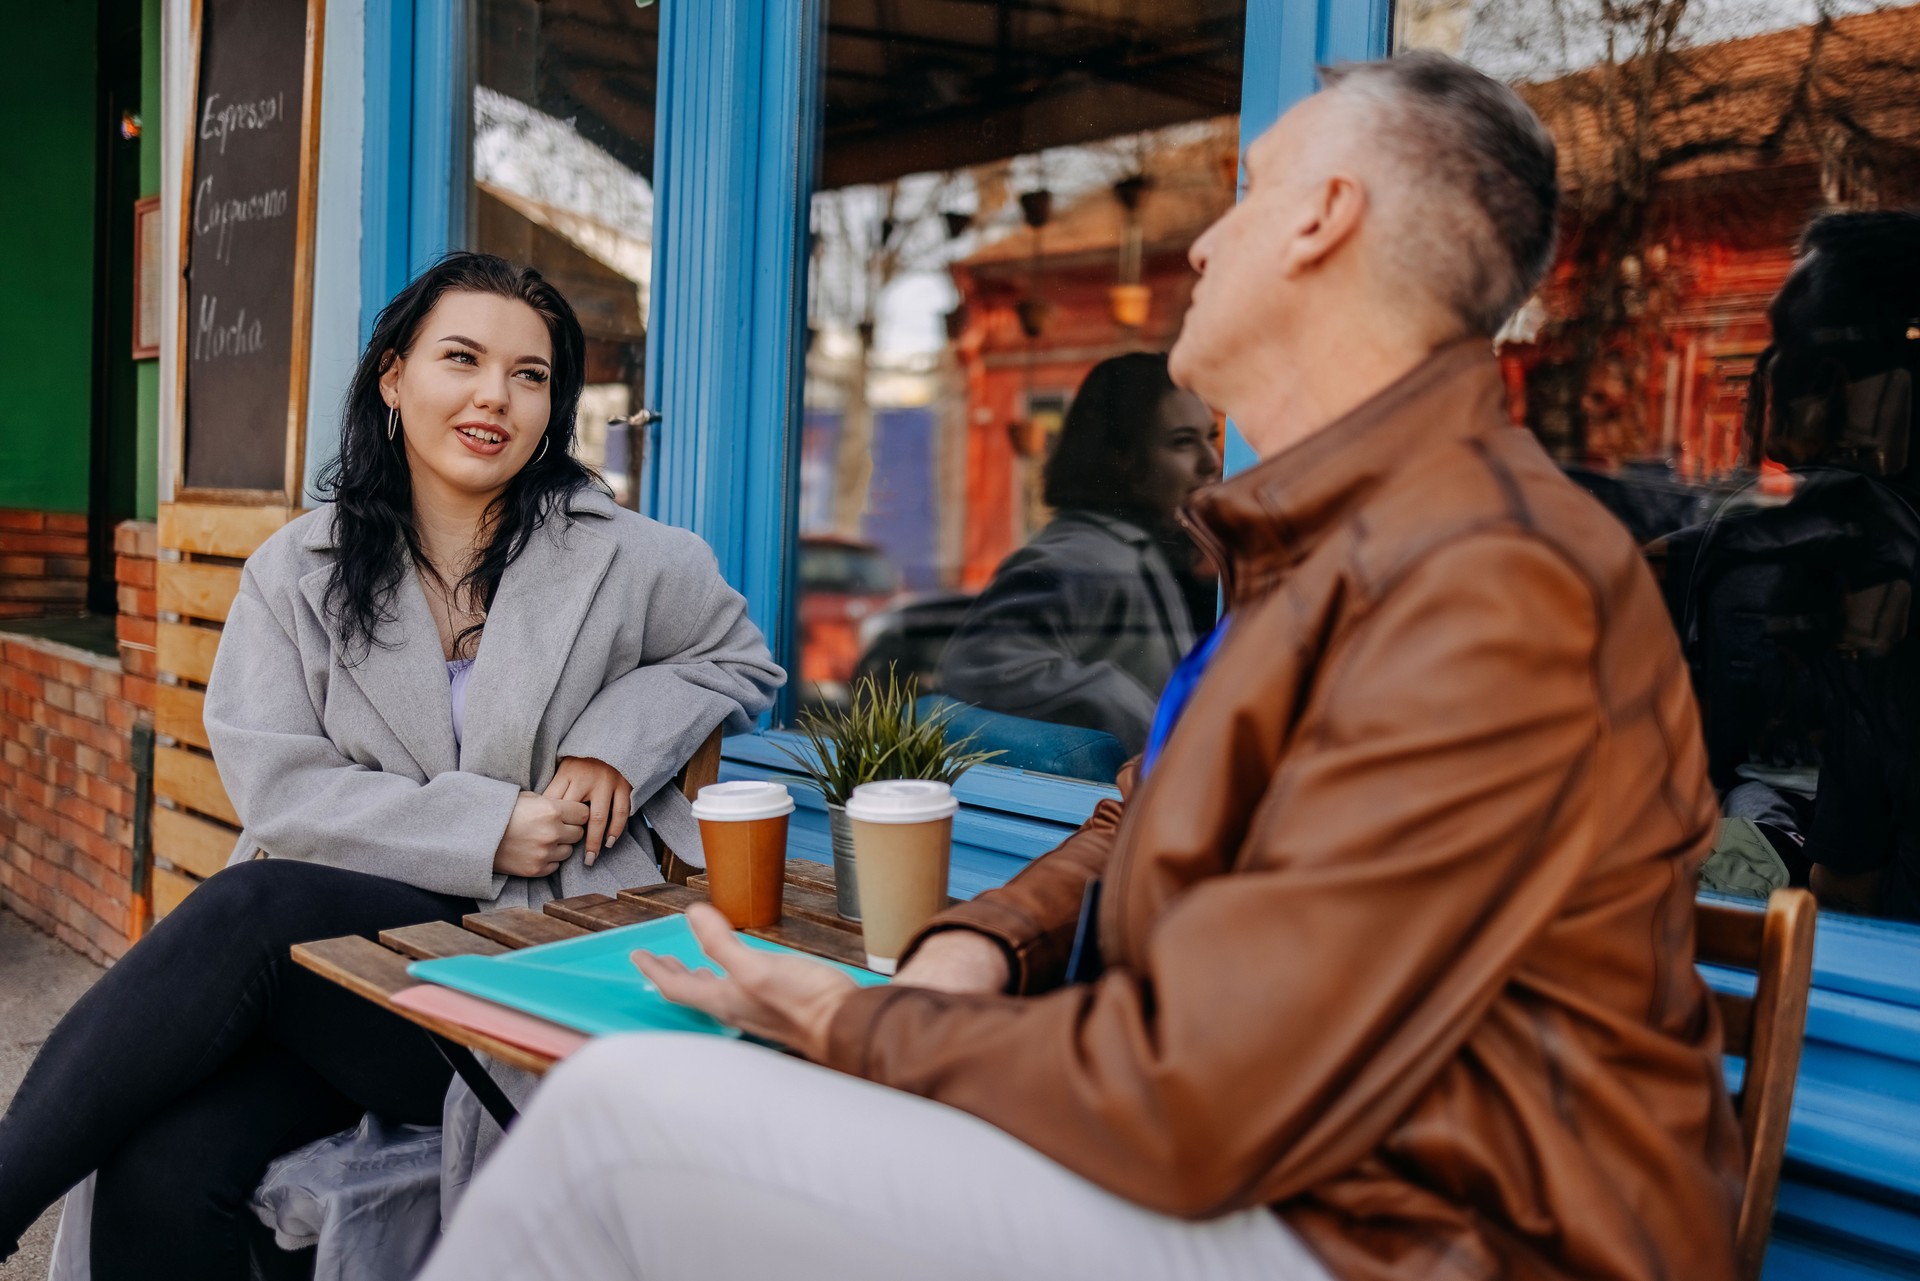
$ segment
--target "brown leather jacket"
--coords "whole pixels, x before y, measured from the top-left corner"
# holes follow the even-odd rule
[[[1530,435],[1507,424],[1498,369],[1483,342],[1449,347],[1341,422],[1197,497],[1191,523],[1224,568],[1231,622],[1226,638],[1150,777],[1127,776],[1081,831],[1006,885],[949,912],[932,928],[973,928],[1002,942],[1015,960],[1015,995],[960,996],[903,988],[869,989],[848,1000],[831,1028],[831,1065],[973,1112],[1122,1198],[1190,1219],[1271,1204],[1340,1278],[1730,1278],[1742,1141],[1723,1084],[1718,1016],[1693,965],[1695,880],[1717,813],[1687,675],[1655,585],[1622,527],[1562,476]],[[1093,984],[1059,984],[1085,881],[1105,877],[1099,924],[1108,971]]]

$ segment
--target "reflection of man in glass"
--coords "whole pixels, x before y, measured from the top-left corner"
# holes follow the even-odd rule
[[[1211,621],[1215,606],[1212,580],[1196,572],[1196,552],[1175,518],[1191,493],[1220,474],[1211,414],[1199,398],[1172,385],[1164,355],[1136,353],[1103,361],[1088,374],[1071,405],[1045,475],[1044,498],[1058,514],[1032,541],[1004,561],[959,628],[941,661],[941,688],[953,697],[999,712],[1101,730],[1120,740],[1130,754],[1143,748],[1159,693],[1179,659]]]
[[[1747,427],[1770,461],[1790,468],[1791,498],[1729,503],[1708,521],[1670,536],[1663,545],[1669,602],[1680,625],[1704,708],[1710,762],[1729,819],[1707,876],[1712,886],[1757,894],[1786,880],[1810,884],[1824,905],[1920,921],[1920,758],[1913,728],[1920,723],[1920,641],[1911,622],[1920,581],[1920,492],[1911,455],[1915,379],[1920,376],[1920,213],[1879,211],[1826,215],[1801,238],[1802,257],[1769,309],[1773,342],[1756,364]],[[1744,879],[1718,880],[1743,867],[1754,871]]]

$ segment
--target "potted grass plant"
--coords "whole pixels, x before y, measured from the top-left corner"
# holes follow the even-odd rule
[[[846,708],[802,712],[794,728],[803,741],[794,749],[781,744],[780,749],[794,763],[803,781],[818,789],[827,803],[834,861],[837,911],[848,920],[860,920],[854,869],[852,835],[844,807],[856,786],[880,780],[917,779],[954,783],[968,770],[1003,753],[970,749],[976,735],[950,742],[949,726],[956,704],[923,713],[919,706],[917,678],[899,679],[890,668],[884,683],[870,675],[856,681]]]

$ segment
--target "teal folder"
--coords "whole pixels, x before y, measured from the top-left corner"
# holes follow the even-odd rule
[[[639,949],[676,958],[690,968],[724,972],[705,956],[683,916],[675,916],[493,956],[460,956],[415,962],[408,967],[413,977],[506,1006],[591,1035],[647,1030],[738,1036],[738,1032],[695,1010],[667,1001],[631,962],[630,953]],[[884,982],[883,976],[821,959],[772,942],[740,934],[742,943],[757,950],[793,955],[838,969],[866,987]]]

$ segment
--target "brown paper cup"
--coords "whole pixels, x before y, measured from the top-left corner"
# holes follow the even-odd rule
[[[892,974],[909,940],[946,905],[954,805],[944,785],[917,781],[869,784],[857,789],[846,807],[852,832],[867,965],[878,973]]]
[[[947,818],[915,824],[876,824],[852,820],[867,967],[881,973],[892,974],[908,941],[945,906],[949,871],[952,819]]]
[[[704,787],[694,804],[705,854],[709,896],[714,906],[738,929],[777,925],[782,915],[787,838],[792,803],[783,785],[772,783],[731,782]]]
[[[735,928],[762,927],[777,924],[782,914],[785,865],[789,818],[785,815],[757,820],[700,820],[700,827],[707,861],[706,870],[710,899]]]

